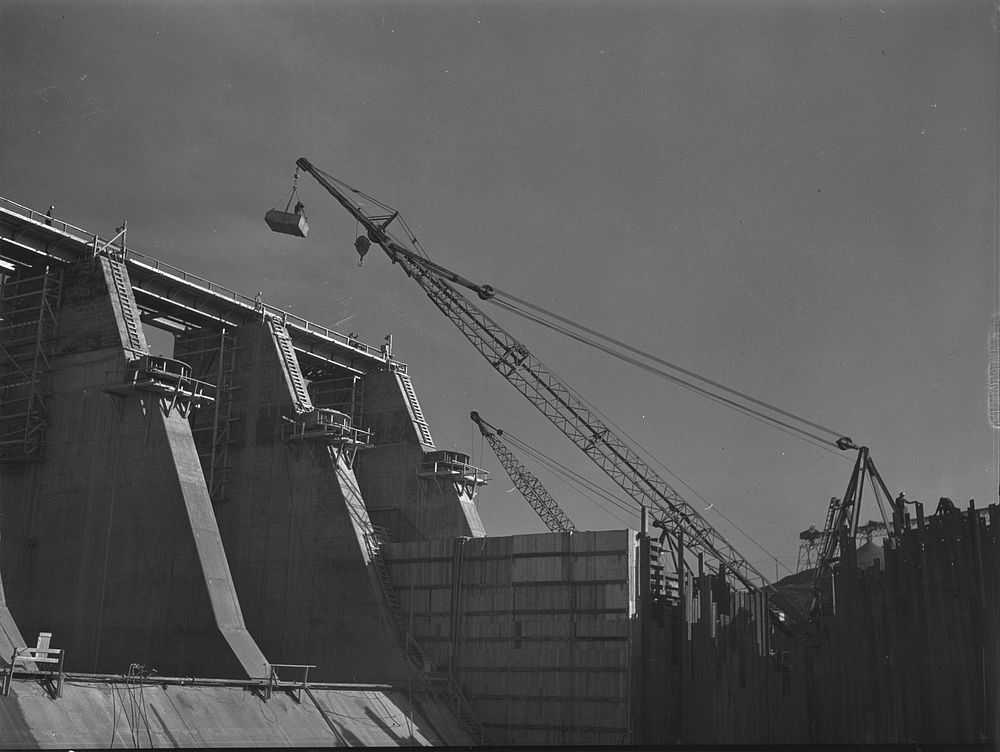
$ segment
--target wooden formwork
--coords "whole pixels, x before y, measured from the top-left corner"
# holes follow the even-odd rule
[[[997,741],[998,637],[1000,633],[1000,506],[922,517],[885,554],[885,567],[859,568],[853,540],[846,537],[832,586],[836,607],[806,629],[775,621],[765,594],[737,591],[723,578],[707,574],[683,576],[675,598],[644,598],[633,533],[617,531],[392,544],[386,547],[389,566],[413,634],[436,663],[451,668],[480,718],[498,741],[508,744],[831,744],[888,743],[971,744]]]
[[[972,744],[998,741],[998,640],[1000,636],[1000,506],[978,511],[970,504],[969,510],[918,517],[916,525],[905,531],[896,548],[885,550],[886,567],[859,569],[853,540],[845,535],[841,543],[843,554],[832,584],[836,607],[806,630],[789,630],[774,624],[762,596],[732,592],[727,584],[709,576],[686,576],[679,603],[647,611],[643,622],[638,741],[657,743],[735,744],[740,743],[891,743]]]
[[[414,636],[436,665],[451,669],[475,713],[497,742],[516,745],[585,744],[617,745],[629,741],[631,649],[635,612],[633,533],[629,531],[601,531],[387,544],[384,551],[400,604]]]

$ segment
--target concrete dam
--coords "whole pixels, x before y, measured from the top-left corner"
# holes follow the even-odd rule
[[[862,567],[845,537],[841,565],[831,578],[837,606],[806,631],[776,623],[767,591],[749,592],[704,566],[698,555],[664,573],[667,554],[658,530],[584,531],[489,537],[476,508],[477,491],[488,477],[465,453],[437,449],[418,398],[419,378],[392,354],[127,248],[124,228],[110,240],[6,200],[0,204],[0,577],[0,748],[459,745],[996,742],[1000,604],[1000,507],[970,508],[907,519],[900,544],[874,566]],[[145,337],[150,326],[173,336],[170,356],[153,355]]]

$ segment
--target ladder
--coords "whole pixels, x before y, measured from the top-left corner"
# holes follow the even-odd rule
[[[405,655],[417,669],[428,684],[433,694],[447,702],[464,729],[481,745],[492,743],[484,727],[476,718],[459,686],[450,672],[436,671],[430,659],[412,636],[407,626],[386,565],[381,550],[382,541],[379,530],[373,527],[371,532],[364,534],[370,558],[379,581],[384,599],[391,613],[397,629],[402,638]]]
[[[126,331],[127,341],[125,346],[130,359],[134,359],[147,352],[142,332],[139,314],[127,275],[125,264],[108,254],[107,259],[116,297],[118,301]]]
[[[838,539],[839,532],[836,528],[836,522],[841,508],[846,502],[842,502],[838,497],[832,497],[829,506],[819,546],[821,559],[827,557],[832,556],[835,543]]]
[[[294,351],[292,342],[284,323],[275,317],[267,316],[268,323],[276,344],[287,376],[292,389],[296,412],[303,413],[311,411],[313,407],[299,363]]]
[[[217,396],[211,430],[211,450],[208,454],[208,482],[210,497],[213,501],[225,500],[229,480],[229,448],[237,442],[232,436],[233,424],[237,422],[234,412],[237,390],[242,388],[233,384],[236,367],[236,348],[234,335],[224,328],[221,333],[217,352],[218,364],[217,377]],[[203,456],[203,468],[205,464]]]
[[[410,378],[407,373],[396,372],[396,375],[406,397],[413,424],[418,432],[421,444],[431,448],[435,446],[429,430],[429,427],[425,419]]]

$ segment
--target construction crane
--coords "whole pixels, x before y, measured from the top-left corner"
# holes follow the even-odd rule
[[[819,556],[820,544],[823,538],[823,532],[811,525],[808,529],[799,533],[800,545],[796,569],[796,574],[816,568]],[[855,543],[870,542],[877,537],[887,538],[890,533],[884,522],[870,520],[858,526],[855,538]],[[831,502],[835,507],[841,503],[840,499],[834,497]]]
[[[809,614],[811,618],[816,618],[820,608],[822,581],[831,574],[834,566],[840,559],[842,533],[846,533],[850,540],[856,540],[863,529],[859,525],[862,501],[866,478],[868,478],[882,518],[881,529],[885,531],[887,546],[894,547],[900,533],[897,524],[894,528],[893,501],[885,483],[871,458],[869,447],[858,447],[845,437],[838,441],[838,446],[843,450],[857,449],[857,459],[843,501],[834,496],[830,502],[823,531],[819,537],[817,562],[812,582],[812,597]],[[874,535],[877,531],[878,523],[873,521],[865,525]]]
[[[312,165],[305,157],[297,160],[296,167],[309,174],[363,226],[367,234],[358,237],[354,245],[362,258],[373,243],[381,247],[390,260],[416,281],[432,301],[485,358],[487,362],[575,444],[642,508],[650,510],[656,525],[695,554],[702,554],[706,565],[728,573],[751,591],[772,587],[767,578],[730,544],[702,515],[644,461],[636,450],[588,407],[582,397],[560,379],[522,344],[455,289],[454,285],[473,291],[481,300],[489,300],[497,294],[491,285],[474,283],[398,242],[389,232],[389,225],[399,218],[399,212],[353,189]],[[387,213],[375,215],[348,194],[377,203]],[[416,239],[408,235],[406,242],[416,245]],[[405,226],[400,218],[396,226]]]
[[[550,532],[572,532],[576,530],[575,525],[541,483],[514,455],[502,439],[503,431],[492,426],[474,410],[470,415],[488,442],[510,478],[525,499],[546,525]]]

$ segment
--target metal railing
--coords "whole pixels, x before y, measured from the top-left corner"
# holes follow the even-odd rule
[[[480,484],[485,483],[488,475],[487,471],[465,462],[447,459],[434,459],[421,462],[418,473],[418,477],[459,477],[468,479]]]
[[[15,647],[9,663],[0,681],[0,696],[8,697],[15,673],[41,680],[49,685],[48,690],[53,700],[62,697],[63,685],[65,677],[64,664],[65,650],[49,647],[51,633],[40,632],[36,647]],[[52,667],[46,670],[35,664],[48,664]]]
[[[341,442],[361,446],[370,446],[372,431],[353,427],[349,421],[345,423],[334,423],[311,420],[297,420],[285,419],[282,428],[282,439],[291,441],[312,439],[323,440],[334,443]]]
[[[302,692],[308,689],[308,677],[309,669],[316,668],[316,664],[294,664],[270,663],[268,677],[263,689],[263,698],[265,702],[270,699],[275,689],[295,690],[296,694],[295,700],[301,703]],[[278,668],[303,669],[303,674],[301,682],[293,682],[281,681],[277,673]]]
[[[182,361],[176,360],[162,356],[144,355],[129,364],[127,374],[128,383],[135,388],[148,387],[156,391],[164,390],[175,391],[186,397],[204,401],[214,401],[217,389],[215,385],[191,377],[191,367]]]
[[[238,292],[129,248],[122,249],[120,245],[105,242],[98,235],[66,222],[0,197],[0,206],[12,212],[39,224],[51,227],[86,245],[105,245],[108,252],[117,254],[129,265],[148,269],[162,276],[167,276],[232,302],[251,311],[270,314],[279,318],[286,324],[308,333],[322,337],[372,358],[383,359],[402,374],[407,372],[407,365],[387,356],[383,349],[377,348],[264,302],[258,298],[244,295]]]

